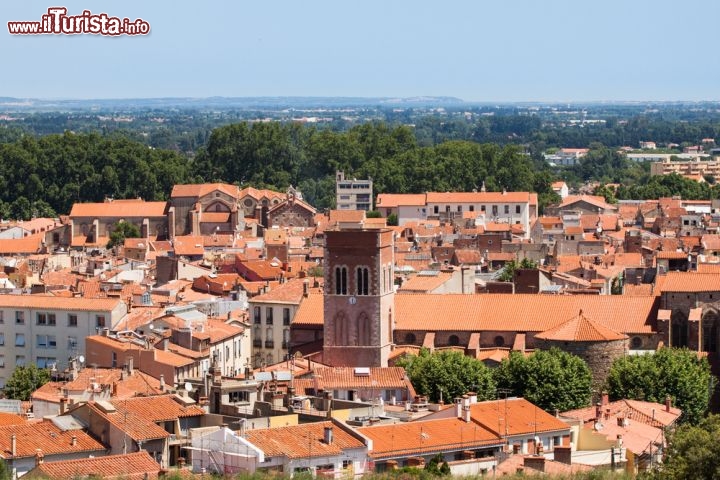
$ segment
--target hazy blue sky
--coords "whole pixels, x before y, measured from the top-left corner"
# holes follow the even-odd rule
[[[0,40],[0,96],[52,98],[106,98],[195,96],[390,96],[447,95],[475,101],[686,100],[720,100],[720,36],[717,31],[720,0],[476,0],[439,2],[394,0],[218,0],[205,2],[141,0],[3,1]],[[148,36],[122,37],[42,35],[18,36],[8,34],[7,21],[39,20],[48,7],[65,5],[71,15],[83,10],[149,21],[152,30]]]

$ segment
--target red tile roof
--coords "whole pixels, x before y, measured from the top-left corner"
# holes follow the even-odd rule
[[[317,388],[326,390],[371,389],[375,388],[380,389],[397,389],[412,388],[403,367],[373,367],[369,369],[369,375],[357,375],[354,368],[350,367],[318,367],[313,370],[313,376],[312,380]]]
[[[498,435],[508,435],[512,436],[557,431],[565,431],[571,429],[566,423],[536,406],[523,398],[510,398],[506,400],[487,401],[471,404],[471,417],[473,421],[477,422]]]
[[[338,456],[342,455],[345,450],[363,448],[364,444],[360,439],[352,435],[332,422],[326,421],[283,427],[258,430],[251,430],[246,433],[247,440],[264,452],[266,457],[275,457],[279,456],[293,459],[298,458]],[[324,441],[324,427],[333,427],[333,441],[329,444]]]
[[[427,192],[427,204],[441,203],[445,204],[450,203],[530,203],[530,192]]]
[[[133,201],[117,201],[98,203],[75,203],[72,208],[69,218],[88,217],[113,217],[126,218],[165,217],[165,213],[167,202],[146,202],[139,200]]]
[[[661,292],[711,292],[720,291],[720,273],[676,272],[671,270],[665,277],[665,281],[661,288]]]
[[[426,204],[426,194],[378,194],[376,204],[376,208],[395,208],[401,206],[422,206]]]
[[[82,430],[71,430],[63,431],[48,420],[38,422],[28,422],[23,424],[0,426],[0,457],[7,459],[12,458],[11,449],[11,436],[16,435],[16,457],[34,457],[39,448],[44,455],[67,454],[90,452],[105,451],[104,446]],[[74,436],[76,440],[74,446],[72,440]]]
[[[158,478],[161,469],[159,464],[144,450],[135,453],[68,460],[45,462],[28,472],[28,478],[34,478],[39,477],[50,480],[65,480],[73,478],[93,478],[138,480]]]
[[[39,309],[67,310],[78,311],[113,311],[122,301],[118,299],[98,298],[91,299],[83,298],[69,298],[41,295],[0,295],[0,308]]]
[[[234,198],[240,198],[240,192],[237,186],[233,185],[218,183],[212,184],[197,184],[175,185],[174,186],[171,193],[171,198],[182,197],[202,197],[215,191],[220,191]]]
[[[304,285],[306,281],[312,286],[312,280],[303,278],[294,278],[278,285],[278,286],[271,288],[269,292],[251,298],[249,302],[254,303],[286,304],[297,305],[302,301]]]
[[[496,434],[477,422],[466,422],[458,417],[442,419],[399,423],[358,428],[358,432],[369,438],[373,441],[373,447],[369,454],[374,459],[390,458],[403,456],[431,454],[435,452],[470,449],[493,445],[500,445],[505,442]]]
[[[204,254],[204,240],[202,236],[177,236],[174,238],[173,245],[175,254],[179,256],[184,255],[196,256]]]
[[[602,342],[628,339],[627,335],[621,334],[602,325],[588,318],[584,315],[581,309],[579,314],[566,322],[543,332],[535,335],[536,339],[556,341],[591,342]]]

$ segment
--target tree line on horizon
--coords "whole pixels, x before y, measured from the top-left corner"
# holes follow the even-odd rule
[[[712,181],[704,185],[676,176],[650,177],[647,166],[631,163],[614,149],[598,143],[592,144],[590,154],[578,165],[552,170],[533,145],[486,143],[463,139],[442,140],[428,143],[417,138],[427,128],[370,121],[343,131],[285,122],[241,122],[215,128],[201,147],[192,155],[150,146],[128,137],[125,132],[101,133],[69,133],[42,136],[24,135],[0,144],[0,218],[28,219],[34,216],[51,216],[68,213],[75,202],[100,202],[105,198],[142,198],[149,201],[167,199],[174,184],[220,182],[284,191],[290,184],[299,189],[309,203],[320,209],[333,208],[335,200],[335,172],[342,169],[349,178],[373,178],[374,193],[421,193],[429,191],[473,191],[485,186],[488,191],[529,191],[538,193],[541,208],[558,199],[551,187],[553,181],[562,178],[575,186],[588,181],[623,183],[617,191],[600,191],[609,201],[677,195],[692,199],[720,198],[720,187]],[[522,126],[529,135],[535,123],[526,121],[519,127],[506,120],[508,131]]]

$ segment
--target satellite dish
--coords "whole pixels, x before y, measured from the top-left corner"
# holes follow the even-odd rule
[[[185,382],[184,387],[185,390],[189,392],[192,390],[192,386],[189,382]]]
[[[78,358],[78,359],[80,363],[84,363],[85,362],[85,358],[84,355],[80,355]]]
[[[151,323],[150,322],[149,327],[151,331],[155,328],[154,327],[153,323]]]

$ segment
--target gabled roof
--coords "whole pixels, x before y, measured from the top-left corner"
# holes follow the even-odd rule
[[[531,203],[531,196],[529,192],[427,192],[427,204],[441,203],[445,204],[450,203]]]
[[[399,423],[358,428],[358,432],[374,441],[369,455],[373,458],[378,459],[404,457],[415,455],[427,455],[437,452],[456,451],[494,445],[501,445],[505,441],[496,434],[477,422],[466,422],[458,418],[442,419]]]
[[[132,218],[159,217],[165,217],[167,202],[147,202],[140,200],[127,201],[115,200],[117,201],[98,203],[75,203],[70,213],[70,218],[85,217],[109,217]]]
[[[28,422],[23,424],[0,426],[0,457],[7,459],[12,458],[11,447],[11,436],[16,435],[16,453],[15,458],[22,457],[32,457],[36,455],[38,449],[42,450],[42,455],[73,454],[88,452],[104,451],[105,447],[82,430],[71,430],[63,431],[52,422],[46,419],[40,422]],[[73,445],[73,437],[75,437],[75,441]]]
[[[579,202],[585,202],[602,209],[617,210],[617,207],[606,202],[603,197],[599,196],[585,195],[569,195],[561,202],[560,207],[564,208]]]
[[[145,449],[138,452],[128,454],[114,455],[48,462],[44,462],[26,474],[28,478],[39,477],[50,480],[64,480],[74,478],[84,478],[97,477],[105,479],[116,479],[139,480],[158,478],[161,467],[149,454]]]
[[[37,309],[60,310],[83,311],[112,311],[122,302],[120,299],[100,298],[69,298],[41,295],[0,295],[0,308]]]
[[[279,456],[293,459],[298,458],[325,457],[343,455],[344,450],[363,448],[365,444],[359,438],[349,433],[332,422],[326,421],[275,428],[248,431],[245,436],[249,442],[262,450],[266,457],[275,457]],[[333,427],[333,441],[329,444],[324,441],[324,431],[326,427]]]
[[[211,184],[196,184],[174,185],[170,196],[171,198],[182,197],[203,197],[212,192],[219,191],[237,199],[240,198],[240,191],[238,187],[234,185],[218,183],[213,183]]]
[[[486,401],[470,404],[471,419],[498,435],[506,435],[513,436],[556,431],[565,431],[570,429],[569,425],[523,398],[509,398],[505,400]]]
[[[294,278],[282,283],[275,287],[271,288],[269,292],[253,297],[249,300],[251,304],[261,303],[276,304],[278,303],[294,305],[299,305],[303,298],[304,283],[311,280],[303,278]]]
[[[196,236],[189,235],[185,236],[176,236],[173,241],[173,245],[174,251],[177,256],[189,255],[194,256],[203,255],[205,250],[204,247],[204,240],[202,236]]]
[[[396,208],[402,206],[424,206],[426,203],[426,194],[379,194],[377,197],[376,208]]]
[[[588,318],[584,315],[581,309],[579,314],[566,322],[543,332],[535,335],[536,339],[555,341],[594,342],[622,340],[629,337],[614,331]]]
[[[671,271],[665,277],[665,281],[661,288],[661,292],[711,292],[720,291],[720,273],[679,272]]]
[[[359,375],[353,367],[318,367],[313,370],[311,379],[316,389],[331,390],[370,389],[374,388],[381,389],[406,389],[413,390],[403,367],[375,367],[369,368],[369,374],[363,374]],[[302,379],[296,379],[297,382]]]

